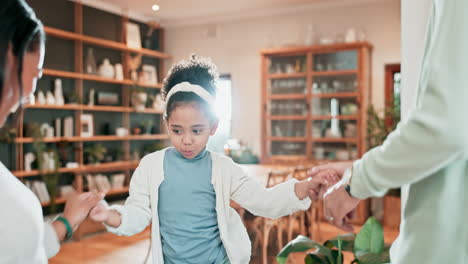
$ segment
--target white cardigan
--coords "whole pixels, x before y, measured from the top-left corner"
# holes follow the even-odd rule
[[[294,187],[297,180],[293,179],[267,189],[261,186],[254,178],[247,176],[243,170],[229,158],[210,151],[212,159],[212,182],[216,195],[216,209],[220,236],[227,253],[229,259],[232,264],[244,264],[249,263],[251,254],[251,244],[249,237],[240,217],[234,209],[230,207],[230,200],[232,199],[255,215],[271,218],[278,218],[309,207],[311,203],[310,199],[299,200],[294,191]],[[158,189],[164,178],[163,165],[165,150],[161,150],[150,154],[144,157],[135,171],[130,183],[129,196],[126,201],[125,205],[114,205],[110,207],[121,214],[121,225],[117,228],[106,226],[107,230],[118,235],[130,236],[138,233],[145,229],[151,221],[152,225],[152,242],[153,264],[164,264],[159,227],[158,206]]]

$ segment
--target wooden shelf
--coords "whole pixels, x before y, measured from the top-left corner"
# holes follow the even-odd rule
[[[159,58],[164,59],[168,59],[172,57],[165,53],[148,49],[138,49],[130,48],[123,43],[107,40],[102,39],[71,32],[45,26],[44,28],[47,35],[58,37],[71,40],[75,40],[90,44],[107,48],[136,53],[151,57]]]
[[[140,135],[130,135],[126,136],[106,135],[97,136],[89,137],[65,137],[43,138],[43,142],[49,143],[62,142],[60,141],[78,142],[101,141],[114,141],[137,140],[160,140],[169,138],[166,134],[153,134],[151,135],[144,134]],[[33,143],[35,139],[28,137],[22,138],[16,138],[14,143]]]
[[[92,164],[84,165],[81,167],[81,171],[84,172],[96,172],[117,171],[122,170],[135,169],[138,165],[138,161],[119,161],[115,162],[96,164]]]
[[[324,44],[309,46],[302,46],[283,48],[279,48],[265,49],[260,51],[260,54],[264,56],[273,56],[278,55],[282,56],[286,54],[297,54],[302,53],[306,54],[312,50],[312,51],[317,53],[334,52],[342,50],[349,50],[363,48],[372,49],[372,45],[367,42],[356,42],[354,43],[341,43],[322,45]]]
[[[66,201],[67,200],[61,197],[57,197],[55,203],[58,204],[64,204]],[[43,202],[41,203],[42,207],[50,206],[51,203],[49,202]]]
[[[312,115],[311,118],[313,120],[329,120],[333,119],[346,120],[357,120],[358,118],[358,116],[356,115],[340,115],[332,117],[333,116],[327,115]]]
[[[309,95],[312,97],[315,98],[343,98],[354,97],[358,97],[359,95],[359,93],[355,92],[344,92],[340,93],[321,93],[317,94],[317,93]]]
[[[280,160],[282,161],[287,160],[306,160],[308,158],[307,155],[271,155],[271,159],[274,160]]]
[[[155,110],[156,109],[151,109],[147,108],[143,110],[135,110],[134,108],[130,108],[130,112],[138,113],[151,114],[163,114],[163,111]]]
[[[43,74],[45,75],[58,77],[65,78],[80,79],[99,82],[117,84],[127,85],[131,86],[134,85],[149,88],[153,88],[160,89],[162,86],[162,84],[152,84],[135,82],[131,80],[126,79],[122,80],[118,80],[94,75],[80,73],[64,71],[51,69],[44,69]]]
[[[307,95],[305,94],[276,94],[274,95],[270,95],[268,98],[271,100],[282,100],[299,99],[307,99]]]
[[[124,194],[129,192],[129,188],[128,186],[126,187],[116,189],[112,189],[107,192],[106,195],[107,196],[115,195],[120,194]]]
[[[347,75],[353,75],[353,74],[357,75],[359,72],[356,70],[335,70],[331,71],[319,71],[311,72],[310,74],[313,76],[330,76]]]
[[[138,165],[138,161],[119,161],[115,162],[103,163],[100,164],[84,165],[77,168],[59,168],[58,171],[60,173],[76,173],[87,172],[110,171],[114,171],[131,169],[135,169]],[[43,174],[50,173],[54,173],[51,171],[41,173],[39,170],[33,170],[28,172],[24,171],[15,171],[11,172],[18,178],[25,177],[37,176]]]
[[[315,143],[357,143],[357,139],[355,138],[314,138],[311,140]]]
[[[81,105],[81,109],[79,110],[90,111],[96,111],[115,112],[129,112],[133,109],[129,107],[115,106],[110,106],[94,105],[96,106]]]
[[[299,73],[290,73],[274,74],[270,74],[266,77],[268,78],[271,79],[282,79],[299,78],[303,78],[307,77],[307,73],[303,72]]]
[[[27,109],[50,109],[69,110],[80,110],[81,106],[82,105],[72,104],[67,104],[59,106],[60,105],[49,105],[31,104],[27,104],[23,106],[23,107]]]
[[[106,197],[109,196],[121,194],[125,194],[129,192],[129,187],[122,187],[124,188],[113,189],[109,190],[106,194]],[[56,200],[56,204],[62,204],[66,203],[66,199],[61,197],[58,197]],[[40,204],[42,205],[42,207],[50,206],[50,202],[44,202]]]
[[[273,141],[277,141],[294,142],[306,142],[308,138],[304,137],[269,137],[268,140]]]
[[[84,105],[72,104],[68,104],[60,106],[56,105],[43,105],[35,104],[33,105],[29,104],[24,106],[25,108],[30,109],[49,109],[72,110],[94,111],[113,112],[130,112],[150,114],[161,114],[164,112],[157,110],[148,108],[141,111],[136,111],[133,107],[111,106],[96,105],[92,106]]]
[[[19,178],[24,177],[28,177],[41,175],[42,174],[53,173],[53,171],[47,171],[42,173],[38,170],[32,170],[30,171],[13,171],[12,174]],[[80,171],[80,170],[79,166],[78,168],[59,168],[58,171],[60,173],[75,173]]]
[[[25,105],[24,107],[28,109],[50,109],[71,110],[75,110],[96,111],[117,112],[130,112],[132,109],[128,107],[112,106],[92,106],[73,104],[68,104],[60,106],[56,105],[43,105],[35,104],[33,105]]]
[[[271,115],[266,117],[268,118],[266,119],[273,120],[305,120],[303,121],[307,120],[308,117],[307,116],[299,115],[277,115],[273,116]]]
[[[154,134],[150,135],[148,134],[145,134],[141,135],[132,135],[126,136],[127,140],[164,140],[169,138],[167,134]]]

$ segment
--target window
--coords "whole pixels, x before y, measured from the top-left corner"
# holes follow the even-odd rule
[[[217,94],[216,99],[215,110],[218,115],[219,119],[219,123],[218,128],[214,136],[211,137],[208,143],[207,148],[209,150],[220,153],[224,153],[224,146],[227,142],[231,135],[231,126],[232,106],[231,95],[232,83],[230,75],[221,75],[218,81],[217,86]]]

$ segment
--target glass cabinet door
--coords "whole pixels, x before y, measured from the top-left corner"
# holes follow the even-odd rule
[[[358,83],[356,74],[349,74],[345,75],[341,75],[321,76],[314,76],[312,83],[312,94],[338,93],[353,93],[358,91]]]
[[[306,125],[307,121],[305,120],[273,120],[269,122],[271,122],[271,126],[269,136],[274,137],[305,137],[306,135]]]
[[[269,89],[270,95],[274,95],[297,94],[306,94],[307,92],[307,81],[305,77],[301,77],[303,78],[291,78],[275,79],[271,79],[269,83]]]
[[[338,71],[353,70],[357,70],[358,66],[358,50],[347,50],[349,51],[344,51],[329,53],[325,53],[315,54],[313,57],[313,71],[319,71],[317,72],[328,71]]]
[[[312,117],[319,116],[348,116],[357,115],[359,110],[357,101],[357,97],[346,97],[318,98],[311,98],[311,113]]]
[[[306,143],[304,142],[290,142],[272,141],[271,144],[270,152],[272,156],[279,155],[283,156],[287,155],[292,156],[298,156],[296,155],[302,156],[306,155]]]
[[[305,99],[279,99],[277,100],[271,100],[270,103],[270,115],[273,116],[306,116],[308,113],[307,100]]]
[[[358,135],[357,123],[357,119],[351,120],[346,120],[335,118],[323,120],[313,120],[311,129],[312,137],[315,139],[320,138],[324,138],[350,140],[356,140]]]
[[[270,58],[270,64],[268,70],[269,74],[286,74],[303,73],[307,72],[307,55],[296,55],[294,56],[279,56]]]
[[[346,161],[353,160],[357,159],[357,148],[355,143],[340,143],[330,142],[328,143],[313,143],[312,148],[312,156],[314,160],[320,160],[341,161]]]

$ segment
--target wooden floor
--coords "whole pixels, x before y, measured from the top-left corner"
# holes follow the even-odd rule
[[[60,253],[49,261],[50,264],[130,264],[145,264],[144,260],[149,248],[149,243],[150,231],[147,230],[137,235],[130,237],[121,237],[108,233],[103,233],[82,239],[82,241],[65,243],[62,247]],[[326,223],[321,224],[321,237],[325,239],[333,237],[344,232]],[[394,241],[399,231],[385,230],[385,239],[386,243],[390,243]],[[253,254],[251,264],[260,264],[260,252],[256,251]],[[303,255],[292,256],[299,260],[290,263],[303,263]],[[274,255],[278,252],[272,252],[269,262],[274,263]],[[351,256],[347,255],[345,259],[345,263],[350,263],[349,261]],[[359,228],[355,231],[358,232]]]

